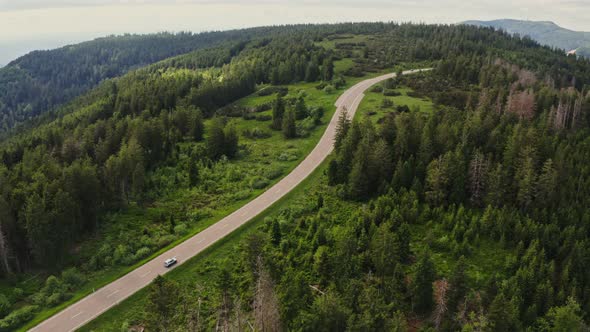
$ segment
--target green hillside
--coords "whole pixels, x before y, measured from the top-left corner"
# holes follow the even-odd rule
[[[56,312],[207,227],[244,205],[289,173],[314,147],[334,112],[334,100],[354,83],[383,73],[413,68],[429,68],[433,71],[386,80],[368,90],[354,121],[339,118],[334,153],[312,178],[254,221],[91,322],[85,329],[95,331],[279,330],[300,331],[379,331],[432,330],[553,331],[557,325],[568,330],[584,330],[590,306],[590,278],[587,267],[590,254],[590,154],[590,63],[531,41],[489,29],[470,26],[379,23],[273,26],[233,31],[231,39],[165,58],[93,83],[38,121],[29,121],[20,132],[9,131],[0,143],[0,331],[27,330]],[[28,66],[43,72],[46,60],[31,59]],[[50,63],[60,63],[68,58],[57,52]],[[4,93],[11,100],[19,98],[18,89]],[[1,83],[18,85],[11,75]],[[71,71],[90,69],[80,64]]]
[[[542,21],[528,21],[504,19],[499,20],[485,21],[468,21],[462,22],[462,24],[491,27],[503,30],[512,34],[518,34],[522,36],[528,36],[541,44],[546,45],[568,51],[579,49],[577,54],[585,56],[590,55],[588,48],[590,47],[590,32],[585,32],[575,31],[563,28],[552,22]]]

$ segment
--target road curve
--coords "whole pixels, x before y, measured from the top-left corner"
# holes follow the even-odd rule
[[[231,214],[180,244],[118,279],[94,292],[31,329],[30,331],[43,332],[73,331],[82,326],[144,287],[151,283],[153,279],[171,270],[163,267],[164,260],[171,257],[175,257],[179,260],[177,266],[203,251],[212,244],[229,234],[256,216],[274,203],[294,188],[317,168],[333,150],[333,145],[338,119],[343,109],[347,109],[349,117],[353,117],[367,89],[376,83],[395,76],[395,74],[388,74],[359,82],[341,95],[335,103],[337,109],[319,142],[310,154],[288,175],[262,194]],[[412,70],[403,72],[409,74],[423,70]]]

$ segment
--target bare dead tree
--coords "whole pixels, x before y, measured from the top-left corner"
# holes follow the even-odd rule
[[[565,129],[567,126],[567,122],[571,112],[571,105],[567,99],[568,98],[561,98],[559,103],[555,114],[554,127],[556,129]]]
[[[433,321],[435,325],[436,331],[440,330],[444,317],[446,314],[448,309],[447,306],[447,292],[449,289],[449,282],[445,279],[434,281],[434,286],[435,308],[433,314]]]
[[[196,306],[192,306],[188,311],[187,320],[188,320],[187,325],[187,330],[191,332],[199,332],[202,330],[201,323],[201,314],[202,298],[201,296],[203,292],[203,287],[197,283],[195,288],[197,292]]]
[[[257,279],[253,307],[256,329],[263,332],[270,332],[281,331],[281,325],[278,300],[274,291],[274,283],[270,275],[263,265],[262,259],[260,256],[258,260]]]
[[[228,290],[222,290],[221,303],[218,312],[218,317],[216,325],[216,331],[227,332],[231,331],[231,321],[232,309],[233,302],[231,298]]]
[[[535,96],[531,89],[521,92],[517,92],[513,88],[507,100],[506,111],[518,115],[522,119],[532,119],[534,115],[535,103]]]
[[[575,101],[574,103],[573,110],[572,118],[570,126],[570,128],[576,128],[576,123],[581,114],[583,101],[583,96],[580,95]]]
[[[234,309],[232,322],[231,327],[232,325],[232,331],[242,332],[245,321],[245,316],[242,310],[242,305],[241,298],[237,296],[234,300],[234,304],[233,305]]]
[[[479,102],[478,100],[477,110],[480,111],[487,111],[489,106],[490,105],[492,101],[492,97],[489,90],[487,89],[483,89],[479,96]]]

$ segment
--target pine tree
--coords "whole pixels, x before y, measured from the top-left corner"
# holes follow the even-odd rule
[[[446,156],[440,157],[434,160],[428,165],[426,181],[426,191],[425,193],[426,199],[432,206],[438,206],[446,202],[448,196],[449,176],[448,160]]]
[[[176,283],[158,275],[149,288],[149,293],[146,308],[146,313],[147,325],[151,330],[158,331],[165,331],[169,329],[170,324],[174,318],[174,313],[179,302],[180,298],[180,290]]]
[[[310,61],[307,66],[305,74],[305,81],[308,82],[312,82],[317,81],[318,78],[320,73],[319,72],[319,67],[316,61]]]
[[[334,145],[335,149],[338,151],[342,144],[342,143],[347,135],[349,130],[351,126],[351,122],[348,116],[347,108],[343,107],[340,112],[336,129]]]
[[[192,132],[193,139],[196,141],[200,141],[203,139],[204,131],[204,125],[203,118],[202,114],[200,110],[196,110],[194,113]]]
[[[225,141],[224,124],[222,118],[215,117],[211,122],[208,132],[207,142],[207,149],[209,157],[213,160],[219,159],[225,152]]]
[[[520,331],[520,324],[518,316],[518,310],[512,301],[508,301],[504,295],[505,294],[499,293],[490,305],[488,318],[490,322],[491,330],[494,331]]]
[[[189,176],[189,183],[191,187],[195,187],[199,180],[199,168],[198,168],[196,160],[192,157],[189,162],[189,172],[188,170]]]
[[[232,123],[225,128],[224,133],[224,153],[229,159],[233,158],[237,155],[239,144],[239,136],[235,126]]]
[[[538,202],[538,206],[542,207],[546,207],[550,206],[554,203],[555,193],[557,188],[558,182],[558,175],[553,165],[553,161],[549,159],[544,163],[540,174],[537,181],[535,195]]]
[[[307,117],[308,115],[308,111],[307,107],[305,103],[305,99],[303,97],[299,97],[295,105],[295,112],[296,118],[297,120],[301,120]]]
[[[283,117],[285,113],[285,105],[284,101],[280,95],[277,95],[277,96],[273,104],[272,111],[272,119],[273,121],[271,127],[276,130],[280,130],[282,129],[283,121]]]
[[[416,266],[416,272],[413,283],[413,296],[414,310],[420,314],[427,314],[432,310],[434,302],[433,295],[433,283],[436,279],[436,269],[430,257],[430,253],[426,252],[421,255],[421,256]]]
[[[356,200],[363,200],[368,199],[370,187],[370,180],[368,174],[368,159],[369,147],[365,140],[363,140],[355,152],[351,171],[349,176],[348,189],[349,197]]]
[[[284,137],[288,139],[297,137],[296,121],[296,117],[293,110],[288,110],[285,114],[282,125],[282,132]]]
[[[328,57],[324,59],[322,66],[322,80],[327,82],[332,80],[334,72],[334,67],[333,60],[329,57]]]
[[[450,289],[448,297],[448,305],[449,311],[451,315],[457,311],[460,303],[465,296],[467,292],[467,281],[466,268],[467,268],[464,256],[461,256],[457,262],[450,279]]]
[[[280,244],[282,237],[280,225],[278,221],[279,220],[274,219],[272,222],[271,239],[272,244],[276,246],[278,246]]]

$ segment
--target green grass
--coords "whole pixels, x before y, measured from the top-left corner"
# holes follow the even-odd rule
[[[497,273],[501,273],[505,267],[505,258],[514,253],[503,248],[499,243],[486,239],[481,239],[478,243],[474,245],[470,254],[465,256],[467,267],[467,274],[471,283],[471,287],[480,289],[485,286],[492,276]],[[432,252],[432,258],[437,270],[437,273],[441,276],[449,277],[454,269],[458,258],[449,250],[433,248],[428,242],[428,238],[436,240],[449,235],[445,231],[438,228],[438,226],[431,223],[422,225],[413,225],[411,230],[412,236],[411,248],[414,253],[420,253],[428,247]]]
[[[322,41],[314,43],[318,46],[323,47],[327,49],[335,49],[337,43],[361,43],[365,42],[371,38],[373,38],[367,35],[359,35],[345,34],[340,35],[336,35],[337,39],[330,39],[324,38]]]
[[[359,106],[358,113],[369,116],[375,123],[377,122],[389,113],[396,112],[396,107],[404,105],[409,107],[413,111],[417,110],[421,112],[430,113],[434,110],[434,103],[428,98],[417,98],[408,96],[408,92],[412,92],[412,89],[406,87],[402,87],[394,90],[401,93],[401,95],[393,97],[385,96],[382,93],[367,91],[365,97],[361,102]],[[382,103],[384,99],[390,99],[393,103],[393,107],[382,108]]]

